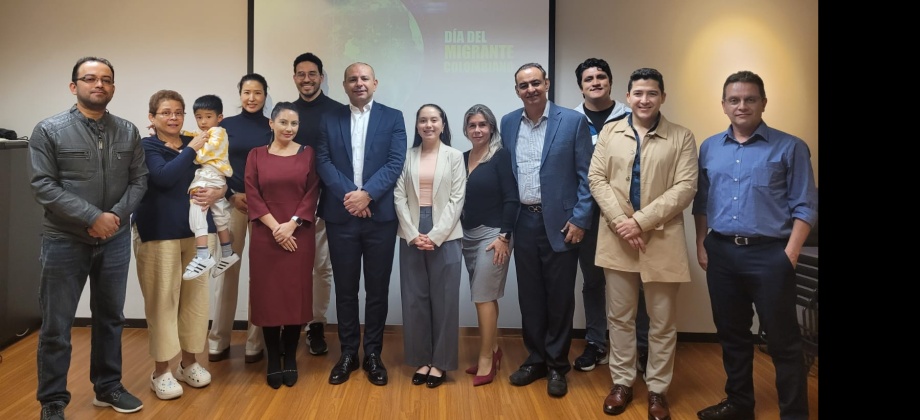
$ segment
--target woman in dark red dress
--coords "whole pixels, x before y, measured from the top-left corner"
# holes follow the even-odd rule
[[[312,320],[312,272],[315,249],[314,232],[314,218],[319,192],[319,179],[315,170],[313,148],[293,142],[299,125],[298,113],[291,102],[281,102],[274,107],[270,124],[274,137],[268,146],[253,148],[247,159],[245,178],[249,218],[252,223],[249,253],[251,322],[262,327],[267,359],[267,383],[277,390],[283,382],[286,386],[293,386],[298,376],[295,356],[302,326]]]

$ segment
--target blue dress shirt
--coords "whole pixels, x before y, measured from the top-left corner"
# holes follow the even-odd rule
[[[799,219],[813,226],[817,219],[818,200],[808,145],[799,138],[769,127],[763,121],[748,141],[740,143],[735,139],[731,128],[705,140],[701,146],[699,157],[699,186],[693,205],[693,215],[706,215],[709,228],[724,235],[757,236],[788,238],[792,231],[793,219]]]

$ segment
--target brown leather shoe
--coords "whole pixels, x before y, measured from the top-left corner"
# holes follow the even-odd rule
[[[245,363],[254,363],[258,362],[262,360],[264,356],[264,351],[259,351],[258,353],[252,354],[246,354],[244,358]]]
[[[224,360],[228,358],[230,353],[230,348],[228,347],[222,351],[214,353],[209,352],[208,358],[210,362],[216,362]]]
[[[604,402],[604,412],[609,415],[618,415],[624,412],[626,408],[633,398],[633,392],[632,387],[628,387],[623,385],[615,384],[606,398]]]
[[[655,393],[650,391],[648,394],[648,420],[671,420],[668,404],[664,394]]]

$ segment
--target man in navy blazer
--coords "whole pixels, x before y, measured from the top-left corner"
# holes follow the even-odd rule
[[[394,188],[403,166],[407,147],[407,139],[402,112],[372,101],[378,83],[371,65],[356,62],[346,68],[343,85],[349,98],[349,106],[328,112],[322,122],[317,149],[317,170],[324,184],[317,214],[326,221],[329,248],[334,277],[341,356],[329,375],[329,383],[340,384],[348,380],[350,373],[358,368],[358,350],[360,346],[360,327],[358,299],[363,259],[366,299],[365,308],[364,367],[370,382],[376,385],[386,385],[388,378],[381,357],[383,332],[387,315],[389,282],[394,256],[398,222],[394,207]]]
[[[587,178],[593,147],[588,126],[584,116],[571,109],[560,107],[548,101],[546,94],[551,82],[540,64],[530,63],[522,66],[515,74],[515,90],[525,106],[504,116],[501,123],[502,143],[512,155],[513,171],[518,182],[521,206],[514,233],[516,237],[514,251],[524,342],[529,354],[522,366],[510,378],[511,383],[518,386],[527,385],[542,377],[548,378],[547,390],[550,396],[561,397],[567,393],[566,373],[571,369],[568,359],[575,302],[574,291],[578,259],[578,248],[586,229],[592,229],[592,201]]]

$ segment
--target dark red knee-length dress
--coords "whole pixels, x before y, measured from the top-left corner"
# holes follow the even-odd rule
[[[299,153],[291,156],[281,156],[270,154],[267,146],[252,149],[247,160],[245,178],[248,215],[252,224],[249,251],[250,289],[250,321],[257,326],[272,326],[305,324],[312,320],[312,273],[315,251],[314,222],[319,190],[319,178],[315,171],[314,152],[311,147],[303,147]],[[297,216],[304,221],[293,233],[298,247],[293,253],[284,249],[275,241],[272,231],[258,219],[269,213],[280,223],[290,221],[292,216]]]

